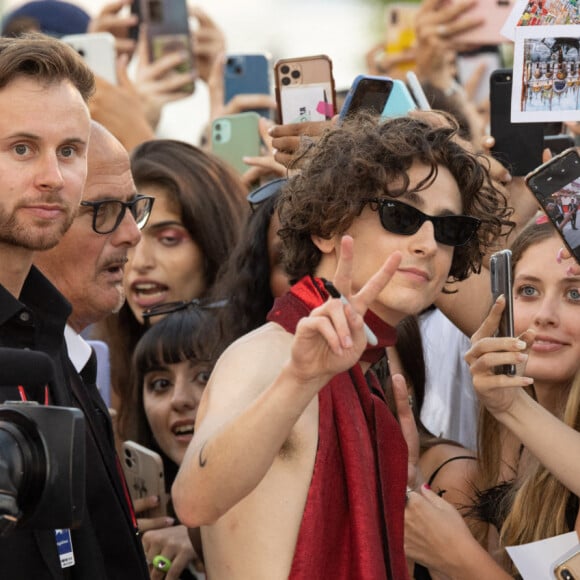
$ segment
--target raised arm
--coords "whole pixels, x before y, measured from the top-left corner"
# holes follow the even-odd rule
[[[328,300],[299,322],[294,336],[271,323],[233,344],[219,361],[206,388],[198,413],[195,433],[173,487],[174,504],[181,521],[192,528],[213,522],[244,498],[262,481],[293,431],[300,431],[301,419],[317,394],[332,377],[357,363],[366,345],[362,317],[370,304],[387,284],[400,262],[400,253],[393,254],[376,274],[354,296],[349,292],[352,263],[352,238],[344,236],[335,282],[351,303],[345,306],[339,299]]]

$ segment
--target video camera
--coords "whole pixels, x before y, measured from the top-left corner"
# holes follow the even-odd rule
[[[8,534],[15,529],[49,529],[72,528],[79,524],[84,510],[85,476],[85,428],[84,417],[80,409],[42,405],[34,402],[8,401],[0,404],[0,537]],[[45,353],[22,349],[0,348],[0,385],[21,385],[30,394],[54,382],[54,369],[52,361]]]

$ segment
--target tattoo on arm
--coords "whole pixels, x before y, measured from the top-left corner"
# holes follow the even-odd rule
[[[203,452],[207,443],[207,440],[202,446],[199,452],[199,465],[201,468],[205,467],[205,466],[207,462],[207,457],[202,457],[203,453]]]

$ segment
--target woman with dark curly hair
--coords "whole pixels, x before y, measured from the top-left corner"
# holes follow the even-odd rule
[[[409,469],[407,446],[398,423],[390,411],[371,366],[385,356],[385,348],[396,341],[395,326],[407,315],[416,314],[435,301],[448,279],[462,279],[480,267],[483,254],[508,221],[506,202],[490,181],[487,166],[455,140],[455,127],[439,126],[419,118],[394,118],[381,123],[363,116],[328,131],[306,153],[302,170],[281,191],[280,213],[283,260],[292,279],[297,280],[289,292],[275,302],[267,324],[234,342],[218,360],[200,403],[195,431],[172,489],[177,514],[187,526],[201,526],[206,568],[210,577],[246,578],[253,577],[397,579],[408,578],[403,539],[406,485],[416,486],[416,472]],[[393,376],[395,391],[406,390],[401,375]]]

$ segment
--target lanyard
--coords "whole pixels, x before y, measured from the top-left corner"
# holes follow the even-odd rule
[[[28,401],[27,395],[25,390],[23,386],[22,385],[18,385],[18,390],[20,395],[21,401]],[[44,390],[44,404],[46,407],[49,403],[49,392],[48,385],[45,385]]]

